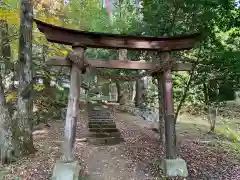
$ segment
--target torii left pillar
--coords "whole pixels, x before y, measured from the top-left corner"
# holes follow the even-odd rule
[[[79,64],[77,67],[77,65],[73,63],[71,67],[70,92],[69,91],[68,104],[66,118],[64,132],[64,141],[62,149],[62,153],[63,153],[61,160],[56,162],[56,164],[54,168],[53,173],[52,179],[55,180],[78,180],[79,178],[80,169],[80,165],[76,158],[74,158],[73,152],[74,142],[75,144],[76,130],[76,123],[78,115],[79,111],[79,107],[80,85],[81,82],[80,75],[81,74],[83,69],[79,68]],[[78,54],[80,58],[84,58],[84,48],[82,47],[74,47],[73,50]]]

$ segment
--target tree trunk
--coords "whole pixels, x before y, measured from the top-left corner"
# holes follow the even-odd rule
[[[113,83],[112,85],[112,101],[118,102],[117,101],[117,88]]]
[[[11,57],[11,52],[10,41],[8,31],[8,23],[4,20],[0,20],[0,61],[2,62],[1,65],[1,75],[4,83],[3,83],[5,87],[4,91],[12,91],[14,88],[14,79],[13,81],[14,73],[14,65],[11,61],[10,59]],[[1,0],[0,1],[0,6],[1,4]]]
[[[216,124],[216,120],[218,112],[218,104],[217,102],[217,106],[214,108],[211,107],[211,104],[209,98],[209,94],[208,87],[206,83],[204,83],[203,86],[204,97],[206,108],[207,106],[207,118],[210,125],[210,129],[209,133],[214,133]],[[218,96],[218,91],[216,91],[216,96]]]
[[[0,75],[0,154],[0,159],[2,163],[7,163],[11,161],[12,159],[12,154],[13,150],[12,145],[12,140],[11,123],[11,119],[9,114],[8,109],[5,102],[4,91],[4,87],[2,83],[2,78]]]
[[[134,93],[134,89],[133,82],[128,82],[128,100],[127,98],[128,102],[132,102],[132,98]]]
[[[43,82],[44,88],[41,95],[45,97],[41,99],[45,102],[42,102],[42,104],[46,106],[44,107],[42,107],[44,111],[40,112],[40,116],[42,114],[44,119],[43,122],[47,127],[51,127],[50,126],[48,123],[48,118],[51,117],[52,117],[52,109],[51,102],[53,102],[54,98],[53,90],[51,86],[51,79],[49,75],[50,75],[50,71],[48,69],[44,69],[44,73]],[[45,63],[47,59],[47,55],[48,47],[45,45],[43,45],[42,50],[42,59],[43,63]]]
[[[215,96],[216,101],[215,103],[210,103],[209,97],[208,88],[206,84],[204,84],[204,89],[205,99],[208,109],[208,119],[210,126],[210,132],[208,133],[214,133],[216,124],[217,114],[218,116],[219,100],[218,98],[219,94],[219,85],[220,84],[216,83]],[[214,106],[215,107],[211,107],[211,104]]]
[[[141,79],[136,81],[136,89],[135,104],[136,107],[143,107],[146,101],[147,85],[147,79],[143,78]]]
[[[136,82],[132,82],[132,95],[131,100],[133,103],[136,95]]]
[[[158,79],[158,92],[159,108],[159,127],[160,141],[163,143],[165,139],[165,130],[164,113],[165,105],[163,99],[163,73],[160,73],[162,74],[158,77],[157,81]]]
[[[112,5],[111,0],[106,0],[106,6],[109,18],[110,24],[114,23],[113,22],[113,15],[112,12],[113,14],[112,9]]]
[[[0,161],[3,163],[7,163],[12,161],[13,159],[12,155],[13,150],[12,143],[12,130],[11,132],[12,123],[9,111],[11,109],[7,106],[5,96],[5,91],[3,81],[3,76],[4,78],[10,68],[12,71],[12,65],[13,65],[10,61],[11,54],[11,50],[9,41],[8,30],[8,25],[6,21],[2,20],[0,22],[0,53],[1,61],[4,67],[1,69],[0,80]],[[10,87],[12,84],[11,82]]]
[[[159,112],[158,124],[157,129],[159,133],[160,142],[163,143],[165,142],[165,122],[164,117],[165,119],[165,113],[166,105],[164,101],[164,90],[163,88],[165,87],[164,74],[163,72],[157,72],[152,75],[154,78],[154,75],[157,79],[157,84],[158,100],[158,114]],[[159,60],[156,56],[156,54],[153,54],[152,58],[152,62],[156,64],[160,64]],[[154,81],[153,82],[155,85]]]
[[[123,86],[122,88],[120,84],[117,80],[116,82],[117,94],[117,103],[121,104],[122,105],[126,104],[125,103],[125,99],[126,101],[125,95],[123,90]]]
[[[216,120],[218,112],[218,107],[212,108],[209,106],[208,107],[208,120],[210,124],[210,132],[208,133],[214,133],[216,124]]]
[[[13,70],[11,71],[15,70],[13,68],[13,63],[11,63],[10,58],[11,58],[11,54],[10,41],[8,33],[8,25],[6,21],[4,20],[0,20],[0,40],[1,52],[0,52],[3,58],[3,59],[0,60],[3,61],[5,66],[4,73],[5,74],[6,74],[6,70]]]
[[[148,81],[148,77],[144,77],[143,79],[142,77],[142,91],[141,102],[143,103],[140,103],[144,105],[144,107],[147,107],[148,103],[147,105],[147,95]]]
[[[140,85],[141,81],[139,80],[137,80],[135,86],[136,93],[135,94],[135,107],[139,107],[140,105],[140,93],[141,95],[140,91],[141,91]]]
[[[32,130],[32,100],[30,96],[28,99],[24,99],[20,94],[29,83],[31,83],[32,77],[32,29],[33,15],[32,0],[20,0],[21,6],[20,24],[19,55],[19,65],[18,69],[19,87],[18,91],[19,93],[17,104],[17,114],[15,118],[14,117],[15,125],[13,131],[14,144],[16,152],[15,153],[16,156],[20,156],[33,153],[36,151],[33,145]]]
[[[203,83],[203,88],[204,98],[204,102],[206,106],[209,104],[209,100],[208,89],[206,83]]]
[[[106,83],[102,85],[102,90],[103,96],[109,97],[110,95],[110,83]]]
[[[120,84],[117,80],[116,82],[117,94],[117,102],[121,104],[125,104],[125,99],[126,101],[125,95],[123,91],[124,87],[123,89],[123,85],[122,88]],[[120,61],[124,61],[127,60],[127,49],[120,49],[119,52],[119,59]]]
[[[117,80],[115,83],[116,83],[117,95],[117,103],[119,103],[121,98],[121,89],[120,84]]]
[[[188,92],[193,79],[194,79],[194,75],[196,67],[198,63],[196,61],[193,65],[192,71],[191,71],[189,79],[185,87],[183,94],[179,103],[177,107],[176,113],[175,114],[174,121],[175,125],[177,123],[177,119],[181,109],[184,104],[185,100],[187,96],[187,94]]]

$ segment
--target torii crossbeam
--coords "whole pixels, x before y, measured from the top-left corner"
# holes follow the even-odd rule
[[[199,38],[201,34],[199,33],[188,35],[173,37],[149,37],[143,36],[123,35],[117,34],[99,33],[83,31],[76,30],[60,27],[40,21],[36,19],[34,20],[37,24],[38,29],[43,33],[44,33],[48,41],[51,42],[73,46],[75,43],[75,46],[93,47],[98,48],[133,49],[137,50],[158,51],[171,51],[186,50],[191,49]]]

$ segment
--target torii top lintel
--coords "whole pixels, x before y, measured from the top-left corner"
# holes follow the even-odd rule
[[[173,37],[149,37],[143,36],[123,35],[117,34],[99,33],[75,30],[61,27],[46,23],[36,19],[33,20],[36,22],[38,28],[41,32],[45,34],[46,39],[51,42],[73,46],[77,44],[80,46],[99,48],[127,49],[143,50],[156,51],[166,51],[187,50],[193,48],[194,46],[201,36],[201,34],[197,33],[189,35]]]

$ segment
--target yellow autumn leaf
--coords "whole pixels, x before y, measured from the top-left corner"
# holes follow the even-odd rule
[[[52,24],[57,25],[61,25],[62,23],[62,21],[55,17],[51,17],[41,16],[36,18],[36,19]]]
[[[6,102],[8,103],[16,101],[17,97],[17,91],[13,91],[11,92],[6,94]]]
[[[19,11],[17,11],[11,10],[13,11],[5,10],[1,10],[0,13],[0,20],[4,20],[8,22],[7,23],[10,25],[19,25],[20,22],[19,21],[20,17],[19,19]]]
[[[9,18],[19,18],[19,11],[17,11],[11,10],[13,11],[7,10],[1,10],[0,13],[0,19],[4,19],[5,20]]]

